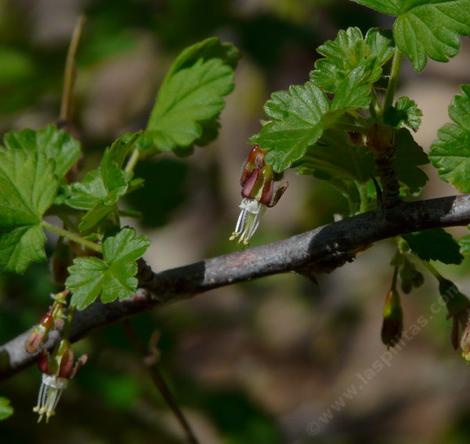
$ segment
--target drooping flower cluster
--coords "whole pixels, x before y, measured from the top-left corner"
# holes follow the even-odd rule
[[[230,238],[230,240],[238,239],[238,242],[247,245],[259,226],[262,214],[266,207],[271,207],[275,206],[287,188],[288,183],[284,182],[278,185],[277,184],[280,178],[273,170],[271,165],[265,163],[265,151],[256,145],[251,150],[243,167],[240,181],[242,189],[241,191],[242,199],[240,206],[241,211],[238,218],[235,229]]]
[[[52,295],[54,301],[46,314],[42,317],[40,322],[33,330],[25,344],[25,348],[28,353],[39,353],[38,360],[38,367],[42,374],[42,379],[38,397],[37,404],[32,410],[39,414],[38,423],[45,417],[46,423],[54,413],[63,391],[67,386],[68,382],[87,361],[87,356],[83,355],[76,360],[70,343],[66,338],[70,329],[72,316],[67,303],[68,291]],[[64,338],[49,352],[45,347],[52,329],[61,332]]]
[[[38,362],[38,366],[43,375],[38,397],[37,404],[32,410],[39,414],[38,423],[45,417],[47,423],[50,417],[54,415],[56,407],[62,395],[64,389],[67,387],[68,381],[74,377],[79,369],[87,362],[87,355],[82,355],[76,361],[74,353],[68,340],[61,340],[57,349],[53,354],[43,350],[39,356]]]

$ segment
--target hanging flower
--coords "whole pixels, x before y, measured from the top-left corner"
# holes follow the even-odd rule
[[[74,353],[68,340],[62,339],[58,347],[56,353],[50,354],[45,350],[40,353],[38,360],[38,366],[42,374],[42,379],[38,397],[37,404],[32,410],[39,414],[38,422],[41,422],[44,417],[47,423],[50,417],[55,415],[55,410],[64,390],[67,387],[68,381],[74,377],[79,369],[87,362],[87,355],[82,355],[79,359],[75,360]]]
[[[271,207],[275,206],[287,188],[288,182],[283,182],[278,186],[274,185],[279,181],[280,177],[273,172],[272,166],[265,163],[265,151],[256,145],[251,150],[243,167],[240,181],[242,189],[242,200],[239,207],[241,210],[236,225],[235,229],[230,238],[230,240],[238,239],[238,242],[247,245],[259,226],[262,215],[266,207]]]
[[[383,321],[381,333],[382,342],[388,347],[386,348],[394,347],[401,339],[403,328],[403,314],[398,291],[394,287],[386,294],[383,316]]]

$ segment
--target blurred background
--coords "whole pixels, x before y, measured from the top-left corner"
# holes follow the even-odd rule
[[[433,312],[430,305],[438,299],[435,280],[427,274],[424,288],[403,297],[406,329],[415,326],[417,331],[402,350],[388,355],[380,340],[383,303],[392,275],[393,243],[382,242],[332,274],[318,276],[317,283],[295,274],[272,277],[203,294],[189,300],[132,318],[132,325],[144,344],[155,331],[159,332],[160,367],[202,444],[350,443],[407,444],[461,444],[470,442],[470,368],[451,348],[444,308]],[[84,12],[88,19],[79,53],[74,122],[86,153],[85,166],[94,166],[106,146],[122,132],[144,127],[159,84],[172,59],[184,47],[213,34],[235,43],[244,53],[237,72],[236,90],[228,99],[219,140],[188,158],[162,157],[138,165],[137,174],[145,178],[147,187],[129,196],[127,205],[144,213],[139,228],[153,239],[145,258],[157,271],[238,249],[227,241],[238,213],[240,166],[249,148],[247,138],[258,130],[264,102],[272,91],[305,81],[316,57],[315,48],[347,26],[390,26],[390,20],[344,0],[0,0],[0,132],[27,127],[39,128],[58,119],[63,68],[67,46],[77,17]],[[95,444],[183,443],[182,433],[141,364],[141,359],[120,324],[93,333],[75,346],[91,359],[67,390],[50,425],[37,424],[33,411],[41,374],[33,367],[0,384],[0,395],[10,398],[16,414],[0,425],[0,443]],[[268,211],[252,244],[270,242],[332,221],[335,214],[345,212],[347,202],[326,183],[291,173],[289,190],[276,208]],[[406,63],[399,94],[411,96],[424,111],[423,126],[416,137],[426,150],[435,136],[436,129],[448,120],[447,107],[459,84],[469,82],[470,40],[465,40],[461,54],[448,64],[431,63],[419,78]],[[52,286],[46,264],[38,264],[22,276],[0,275],[0,342],[4,342],[34,324],[47,307]],[[442,273],[454,279],[462,291],[470,292],[469,264],[441,268]],[[425,191],[427,198],[455,193],[428,168],[431,179]],[[416,319],[425,315],[426,326],[417,328]]]

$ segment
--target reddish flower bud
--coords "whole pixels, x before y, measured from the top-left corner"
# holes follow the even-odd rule
[[[251,199],[255,198],[257,191],[259,187],[260,169],[256,168],[249,174],[242,187],[242,192],[241,190],[242,197]]]
[[[58,377],[69,379],[72,377],[72,374],[74,366],[74,354],[73,349],[69,348],[64,351],[64,352],[60,361]]]
[[[43,350],[39,355],[37,360],[37,364],[39,369],[42,373],[48,374],[49,372],[49,353],[45,350]]]
[[[43,316],[40,321],[40,325],[41,325],[48,330],[52,327],[53,321],[53,317],[49,312],[44,315]]]
[[[42,324],[38,324],[40,325],[35,326],[29,337],[25,343],[25,350],[29,353],[36,353],[47,339],[48,331]]]
[[[387,348],[395,346],[400,341],[403,328],[403,315],[398,291],[393,289],[388,292],[386,296],[383,317],[383,321],[381,333],[382,342],[387,346]]]

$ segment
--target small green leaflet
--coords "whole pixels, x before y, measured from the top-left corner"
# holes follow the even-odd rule
[[[403,237],[407,242],[412,251],[422,259],[426,261],[435,260],[439,261],[445,264],[460,264],[464,258],[461,254],[459,245],[450,234],[441,228],[435,228],[403,235]]]
[[[81,182],[73,183],[65,188],[65,203],[70,207],[81,210],[87,210],[87,212],[81,221],[79,227],[81,232],[88,232],[96,226],[116,210],[116,205],[120,198],[128,192],[130,183],[130,178],[122,169],[122,165],[139,134],[130,134],[122,137],[116,140],[111,147],[107,148],[98,169],[89,172]]]
[[[407,129],[401,129],[395,132],[395,156],[393,162],[393,166],[397,174],[398,179],[405,188],[405,194],[411,193],[412,194],[419,193],[427,182],[428,178],[425,172],[418,167],[429,163],[427,156],[421,147],[416,143],[411,134]]]
[[[309,147],[305,155],[297,164],[297,170],[300,174],[307,175],[311,174],[318,178],[325,180],[333,180],[349,181],[354,180],[358,182],[367,182],[371,177],[375,169],[374,161],[371,152],[366,147],[354,145],[348,136],[346,132],[337,130],[326,130],[320,140],[314,145]]]
[[[292,163],[302,158],[306,152],[307,148],[315,143],[321,136],[323,132],[323,118],[329,110],[329,103],[324,93],[310,80],[304,85],[291,86],[288,91],[282,91],[273,93],[270,100],[266,103],[264,108],[266,113],[272,120],[263,126],[259,134],[253,137],[252,141],[269,151],[266,156],[266,161],[271,164],[276,172],[281,172],[290,167]]]
[[[30,263],[42,260],[46,258],[44,247],[45,237],[41,225],[43,215],[52,203],[57,193],[58,183],[55,176],[53,163],[46,157],[45,153],[21,148],[10,149],[0,148],[0,269],[22,273],[26,270]]]
[[[386,14],[392,15],[397,17],[393,27],[394,38],[399,49],[408,56],[417,71],[421,71],[425,68],[428,56],[435,61],[446,62],[458,53],[460,45],[459,36],[470,35],[470,0],[353,0],[358,3]]]
[[[144,236],[138,236],[134,229],[124,228],[115,236],[106,238],[103,244],[103,259],[95,257],[80,257],[75,259],[72,266],[68,269],[70,274],[66,282],[66,288],[72,292],[71,304],[81,311],[94,302],[99,297],[104,304],[131,297],[136,291],[138,283],[136,276],[138,268],[136,261],[143,255],[149,245],[148,239]]]
[[[165,151],[190,152],[194,145],[205,145],[214,139],[218,132],[218,118],[224,106],[224,98],[234,89],[234,69],[240,56],[233,45],[221,43],[217,38],[209,38],[184,50],[170,68],[159,90],[146,130],[139,140],[139,146],[142,150],[152,152]]]
[[[11,407],[10,402],[7,398],[3,397],[0,397],[0,421],[6,419],[11,416],[14,412],[14,410],[12,406]]]
[[[407,127],[416,132],[419,128],[421,124],[421,117],[424,115],[417,105],[415,101],[407,97],[400,97],[393,107],[387,109],[384,116],[385,123],[395,128],[403,128]]]
[[[375,29],[370,29],[364,38],[360,28],[352,27],[345,30],[341,30],[334,41],[328,41],[319,47],[317,52],[325,57],[315,61],[315,69],[311,73],[311,79],[327,92],[336,93],[340,87],[355,69],[362,68],[367,75],[363,75],[362,83],[370,86],[381,78],[382,72],[382,67],[393,55],[392,41]]]
[[[462,192],[466,193],[470,192],[470,83],[461,87],[462,94],[455,97],[449,108],[449,114],[454,123],[446,123],[438,132],[438,138],[431,147],[429,156],[432,163],[437,169],[440,176],[445,181],[450,183]]]
[[[16,149],[20,148],[44,153],[48,158],[53,160],[55,164],[55,173],[59,179],[62,179],[69,170],[78,160],[81,154],[80,143],[65,131],[57,129],[54,125],[50,125],[43,129],[35,131],[30,129],[9,132],[4,135],[4,144],[7,148]]]

